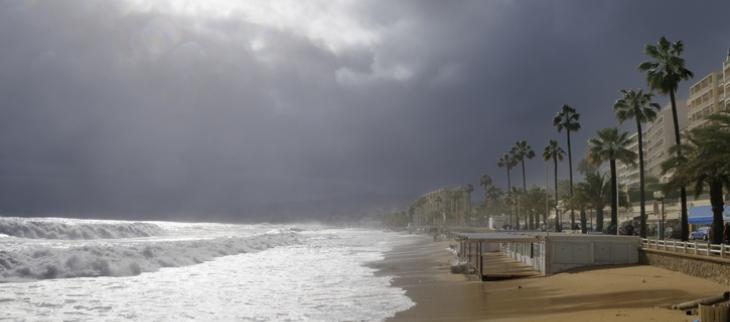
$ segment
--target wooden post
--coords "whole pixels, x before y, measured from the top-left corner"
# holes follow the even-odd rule
[[[467,240],[468,258],[468,260],[467,260],[469,264],[472,264],[472,259],[473,261],[472,255],[471,244],[471,240]]]
[[[458,254],[460,262],[461,261],[463,260],[463,249],[464,251],[463,244],[464,246],[463,240],[460,239],[459,242],[459,249]]]
[[[722,244],[720,246],[720,254],[721,258],[724,258],[725,250],[725,246],[726,245]]]
[[[703,322],[724,322],[728,321],[728,310],[729,308],[727,303],[723,304],[711,305],[704,305],[700,304],[698,309],[700,321]]]
[[[482,247],[482,243],[480,240],[479,243],[478,247],[479,253],[479,276],[480,280],[484,281],[483,266]]]

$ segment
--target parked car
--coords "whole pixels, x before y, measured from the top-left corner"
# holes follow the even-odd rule
[[[689,239],[694,240],[708,240],[709,233],[710,227],[702,227],[690,233]]]

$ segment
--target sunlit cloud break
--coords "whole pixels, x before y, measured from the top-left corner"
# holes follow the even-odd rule
[[[363,46],[371,46],[377,43],[379,39],[377,29],[367,25],[359,19],[356,12],[358,1],[346,0],[325,1],[321,0],[308,1],[286,0],[263,0],[243,1],[221,0],[196,1],[190,0],[163,0],[159,1],[127,0],[132,10],[143,12],[150,12],[188,17],[201,20],[236,20],[271,28],[285,32],[297,34],[310,40],[335,53],[352,47]],[[264,44],[265,40],[258,39],[252,42],[252,47],[259,48]]]

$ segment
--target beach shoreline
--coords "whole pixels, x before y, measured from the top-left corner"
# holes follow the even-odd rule
[[[656,267],[644,265],[608,267],[537,277],[498,281],[482,282],[463,274],[451,274],[450,263],[454,257],[446,248],[454,241],[434,242],[430,236],[418,235],[410,242],[396,245],[386,254],[384,260],[373,264],[380,274],[393,276],[392,286],[403,288],[416,305],[407,310],[399,312],[387,321],[397,322],[406,321],[576,321],[694,321],[698,316],[686,316],[684,312],[667,309],[671,304],[721,293],[730,287],[709,281]]]

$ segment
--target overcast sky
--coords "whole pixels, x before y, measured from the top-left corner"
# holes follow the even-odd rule
[[[477,185],[480,174],[487,173],[504,186],[505,172],[496,167],[496,159],[519,139],[526,139],[539,153],[550,138],[566,141],[551,125],[552,116],[565,103],[580,111],[583,129],[575,137],[576,160],[585,152],[585,142],[597,129],[615,125],[611,106],[620,89],[644,87],[645,81],[635,68],[644,59],[643,46],[664,36],[685,41],[688,66],[699,77],[720,67],[730,45],[730,1],[508,1],[333,1],[268,0],[254,1],[213,0],[199,1],[91,0],[39,1],[1,0],[0,9],[0,213],[17,214],[141,217],[186,213],[203,218],[212,213],[238,219],[269,215],[261,207],[314,203],[326,208],[328,202],[393,196],[408,199],[439,186],[470,183]],[[537,159],[528,162],[528,183],[545,184],[545,162]],[[688,84],[682,85],[680,96],[685,98]]]

